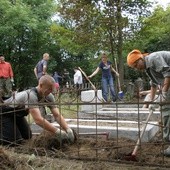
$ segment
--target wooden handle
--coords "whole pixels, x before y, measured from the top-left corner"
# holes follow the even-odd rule
[[[118,83],[118,88],[120,92],[121,90],[120,80],[119,77],[117,77]],[[116,58],[115,57],[115,62],[116,72],[118,72],[118,70]]]
[[[132,155],[136,156],[138,148],[144,133],[146,128],[151,115],[153,114],[153,110],[149,110],[149,114],[146,121],[141,133],[139,138],[138,139],[134,149],[132,153]]]
[[[94,91],[95,89],[96,91],[96,88],[92,82],[90,80],[84,71],[79,67],[78,68],[89,82],[91,85]]]

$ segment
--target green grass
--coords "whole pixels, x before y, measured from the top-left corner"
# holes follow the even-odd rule
[[[77,118],[77,112],[79,111],[76,111],[80,109],[75,105],[61,105],[63,106],[59,107],[60,112],[64,117],[65,118],[71,118],[69,119]]]
[[[56,96],[56,100],[57,106],[60,112],[60,114],[62,114],[64,118],[69,118],[67,119],[71,118],[69,119],[77,118],[77,114],[80,109],[80,108],[81,107],[76,104],[80,101],[79,98],[78,98],[76,93],[63,93],[63,94]],[[48,108],[46,108],[47,113],[50,113],[50,109]]]

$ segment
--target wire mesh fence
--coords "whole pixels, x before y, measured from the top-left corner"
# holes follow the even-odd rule
[[[160,102],[143,102],[138,98],[134,98],[119,100],[115,102],[109,101],[105,103],[102,99],[102,95],[89,88],[88,85],[79,89],[72,87],[65,87],[55,94],[56,100],[52,103],[45,98],[37,103],[31,102],[30,99],[31,91],[27,90],[23,95],[28,96],[23,100],[18,100],[17,93],[14,94],[13,99],[9,100],[9,102],[1,103],[0,108],[0,121],[1,125],[0,129],[1,135],[1,144],[6,144],[6,146],[15,146],[17,152],[24,152],[30,154],[34,154],[37,156],[48,156],[71,159],[90,161],[105,161],[121,163],[134,164],[134,163],[142,166],[146,165],[153,166],[170,167],[170,159],[164,155],[164,151],[170,144],[169,140],[165,140],[163,135],[165,130],[169,131],[169,125],[167,128],[163,123],[163,107],[170,104],[168,101],[163,101],[162,95],[160,92]],[[71,144],[66,141],[59,140],[54,137],[54,134],[48,133],[45,131],[46,127],[38,126],[31,115],[29,108],[37,107],[41,109],[42,116],[44,120],[50,122],[55,127],[60,127],[58,123],[51,114],[50,107],[57,106],[61,115],[64,116],[67,123],[74,131],[76,136],[76,140],[74,144]],[[23,133],[18,135],[18,129],[23,128],[22,124],[23,118],[28,122],[32,132]],[[145,103],[150,104],[158,107],[153,111],[148,120],[147,119],[150,112],[148,108],[142,108]],[[4,138],[4,133],[9,133],[9,128],[12,135],[12,139]],[[4,129],[4,125],[12,122],[8,128]],[[19,135],[27,135],[25,140]],[[132,153],[136,147],[135,155]],[[11,109],[11,105],[16,106]],[[28,127],[26,130],[30,130]],[[144,132],[142,136],[140,134]]]

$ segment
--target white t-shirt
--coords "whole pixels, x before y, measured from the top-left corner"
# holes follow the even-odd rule
[[[78,70],[77,69],[74,75],[74,84],[82,84],[83,82],[82,77],[82,73]]]

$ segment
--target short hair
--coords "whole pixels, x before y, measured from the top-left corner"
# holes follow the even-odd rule
[[[55,81],[53,77],[49,75],[44,75],[39,79],[39,83],[43,84],[50,83],[55,83]]]
[[[43,58],[47,56],[49,56],[49,54],[48,53],[44,53],[43,56]]]

